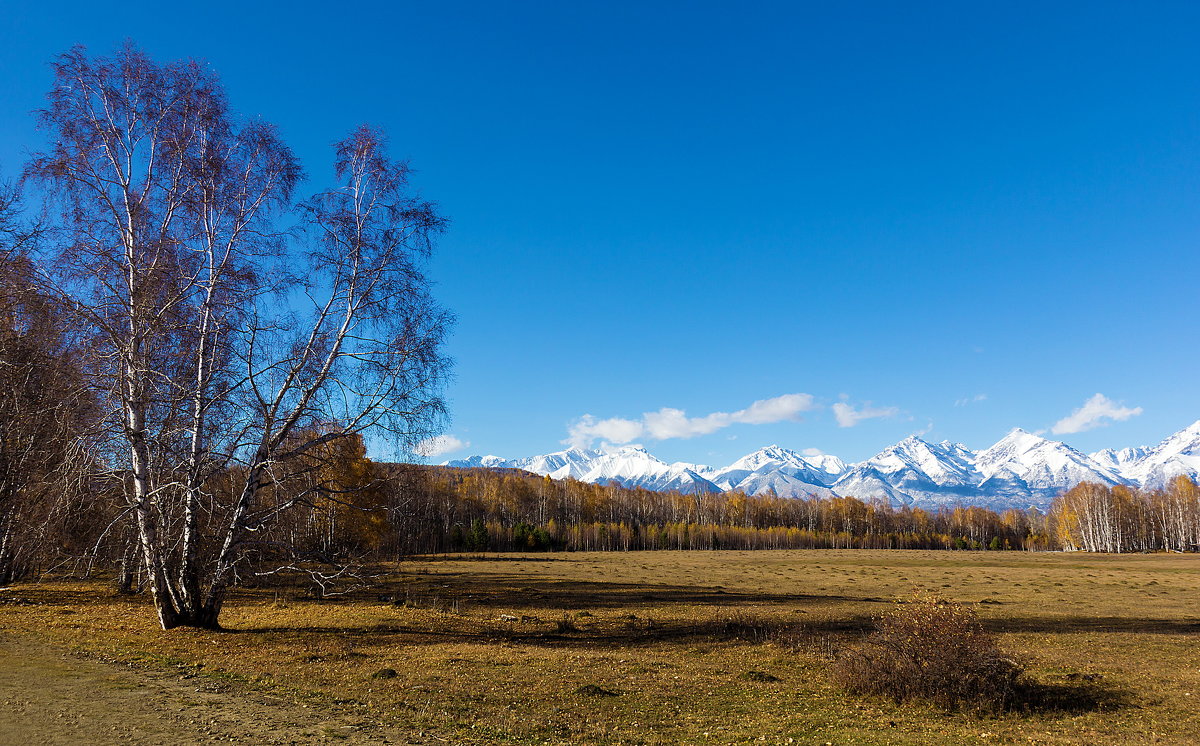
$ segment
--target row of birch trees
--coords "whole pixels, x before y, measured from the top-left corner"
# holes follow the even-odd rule
[[[1064,549],[1108,552],[1187,551],[1200,551],[1200,491],[1195,482],[1185,476],[1178,476],[1163,489],[1143,490],[1120,485],[1113,486],[1091,483],[1080,484],[1056,498],[1051,507],[1050,514],[1056,544]]]

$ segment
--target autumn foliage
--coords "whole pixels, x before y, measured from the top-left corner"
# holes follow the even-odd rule
[[[1195,551],[1200,548],[1200,491],[1194,481],[1180,475],[1163,490],[1139,490],[1125,486],[1110,486],[1092,483],[1079,484],[1056,499],[1050,509],[1049,516],[1056,545],[1061,549],[1112,552],[1179,551]]]
[[[431,467],[406,472],[393,487],[403,493],[398,540],[406,552],[575,550],[584,551],[860,548],[997,550],[1052,548],[1041,513],[1011,510],[1000,514],[980,507],[957,507],[935,512],[909,507],[896,508],[853,498],[783,498],[772,495],[750,496],[742,493],[686,494],[553,479],[513,469],[468,469]]]

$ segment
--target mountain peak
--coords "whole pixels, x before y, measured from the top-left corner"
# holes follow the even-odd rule
[[[761,448],[754,452],[756,454],[761,454],[774,457],[784,457],[792,455],[791,451],[776,444],[772,444]]]
[[[1037,434],[1028,431],[1022,428],[1018,427],[1013,429],[988,450],[992,450],[1002,447],[1018,447],[1028,449],[1039,447],[1044,444],[1048,444],[1066,446],[1056,441],[1051,441]]]
[[[644,454],[649,455],[648,451],[644,446],[635,444],[621,446],[612,453],[631,454]]]
[[[1145,486],[1162,487],[1178,476],[1187,476],[1193,479],[1200,479],[1200,419],[1187,427],[1170,436],[1153,448],[1145,449],[1144,455],[1131,465],[1126,473],[1128,477]]]
[[[977,468],[989,480],[1024,483],[1024,489],[1049,495],[1059,492],[1084,481],[1118,484],[1129,481],[1110,466],[1096,461],[1064,443],[1047,439],[1019,428],[1014,428],[1009,434],[987,449],[979,453],[975,461]]]
[[[604,444],[591,453],[597,453],[605,455],[625,455],[644,454],[649,455],[649,453],[643,445],[637,444],[613,445],[615,444]]]
[[[1200,418],[1190,425],[1177,433],[1176,435],[1186,435],[1200,437]]]

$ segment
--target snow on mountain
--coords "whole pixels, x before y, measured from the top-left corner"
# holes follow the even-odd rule
[[[500,457],[492,455],[482,456],[475,455],[462,459],[447,461],[443,465],[455,467],[463,467],[504,468],[510,465],[508,461]]]
[[[569,478],[582,479],[590,472],[594,461],[604,455],[599,451],[576,448],[571,448],[564,451],[510,461],[510,466],[557,479]]]
[[[628,446],[609,451],[572,448],[558,452],[514,460],[506,460],[492,456],[484,457],[474,456],[464,459],[445,462],[446,467],[499,467],[520,469],[556,479],[570,478],[592,483],[614,483],[629,487],[639,487],[659,491],[673,490],[686,493],[722,491],[719,487],[699,474],[708,468],[686,463],[668,464],[658,459],[639,446]]]
[[[994,445],[978,454],[974,463],[985,479],[981,486],[991,482],[993,491],[1003,488],[1019,491],[1022,485],[1035,502],[1046,502],[1055,495],[1083,481],[1097,482],[1111,485],[1127,483],[1126,479],[1116,472],[1092,460],[1082,453],[1060,442],[1052,441],[1016,428]]]
[[[1128,478],[1128,472],[1134,465],[1148,454],[1152,449],[1148,447],[1130,447],[1121,449],[1104,449],[1088,455],[1090,459],[1116,473]]]
[[[1186,476],[1194,480],[1200,479],[1200,419],[1188,427],[1172,435],[1153,448],[1124,471],[1127,477],[1145,487],[1158,488],[1166,486],[1170,481],[1179,476]]]
[[[739,490],[751,495],[766,494],[772,492],[782,497],[804,497],[810,495],[827,497],[833,494],[829,487],[847,468],[838,458],[830,456],[805,456],[793,451],[772,445],[743,457],[727,467],[703,472],[704,476],[723,490]]]
[[[573,449],[511,461],[489,455],[446,462],[447,466],[517,468],[558,479],[572,478],[587,482],[696,493],[738,490],[754,495],[775,494],[784,497],[825,497],[840,495],[934,509],[947,506],[978,505],[994,509],[1046,507],[1056,495],[1082,481],[1161,487],[1180,474],[1200,480],[1200,425],[1200,420],[1152,448],[1107,449],[1088,456],[1067,445],[1016,428],[993,446],[978,452],[947,440],[933,445],[914,434],[866,461],[848,466],[833,455],[808,456],[774,445],[757,450],[724,467],[716,468],[687,463],[665,463],[639,445],[600,450]]]
[[[668,464],[651,455],[642,446],[625,446],[611,451],[601,452],[590,462],[588,471],[580,477],[581,481],[597,483],[615,483],[628,487],[642,487],[657,491],[674,490],[686,493],[705,492],[720,492],[720,488],[699,474],[708,467],[684,463]]]
[[[893,504],[939,505],[964,501],[977,496],[975,488],[981,478],[972,461],[973,452],[963,446],[946,442],[931,444],[914,435],[884,450],[871,459],[854,466],[832,486],[838,494],[858,497],[881,499]]]

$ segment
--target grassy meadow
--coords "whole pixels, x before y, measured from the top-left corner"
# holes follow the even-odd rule
[[[276,590],[241,590],[221,617],[229,632],[158,631],[148,598],[117,596],[101,581],[59,581],[19,585],[0,592],[0,632],[35,637],[92,655],[188,676],[237,691],[258,690],[359,718],[363,727],[395,743],[679,744],[1186,743],[1200,742],[1200,556],[841,550],[810,551],[573,553],[436,557],[405,562],[375,588],[346,599],[314,601]],[[981,717],[847,695],[830,682],[830,659],[870,629],[872,619],[917,589],[973,605],[986,625],[1053,695],[1031,711]]]

